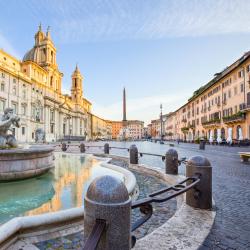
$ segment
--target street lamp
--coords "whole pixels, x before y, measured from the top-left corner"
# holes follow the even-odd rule
[[[162,111],[162,104],[160,104],[160,144],[164,144],[163,141],[163,126]]]

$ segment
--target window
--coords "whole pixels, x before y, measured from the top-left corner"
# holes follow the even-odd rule
[[[243,77],[243,70],[242,70],[238,72],[238,77],[241,78]]]
[[[52,64],[54,60],[54,55],[52,50],[51,52],[51,60]]]
[[[22,127],[22,135],[25,135],[25,127]]]
[[[16,79],[14,77],[13,79],[13,83],[16,83]]]
[[[229,90],[228,93],[228,98],[231,98],[231,90]]]
[[[250,72],[250,65],[247,65],[246,70],[248,72]]]
[[[54,124],[50,124],[50,133],[54,133]]]
[[[0,99],[0,112],[3,112],[5,108],[5,100]]]
[[[17,114],[17,103],[12,103],[12,106],[14,114]]]
[[[21,113],[22,115],[26,115],[26,105],[24,104],[22,104],[21,109]]]
[[[227,97],[226,93],[224,93],[224,101],[226,101]]]
[[[22,98],[25,99],[26,99],[26,90],[24,88],[22,91]]]
[[[1,74],[3,79],[4,77],[5,79],[5,74],[4,73]]]
[[[243,82],[240,86],[241,90],[241,92],[244,92],[244,86]]]
[[[2,81],[1,86],[1,91],[4,92],[5,90],[5,85]]]
[[[50,110],[50,122],[54,122],[55,118],[54,120],[54,110]]]
[[[16,95],[17,90],[16,92],[16,86],[13,86],[13,91],[12,89],[13,95]]]
[[[32,105],[31,110],[31,115],[32,119],[35,119],[36,115],[36,109],[34,105]]]
[[[234,89],[234,95],[237,95],[237,86],[235,86]]]
[[[53,85],[53,76],[51,76],[50,79],[50,87],[54,86]]]

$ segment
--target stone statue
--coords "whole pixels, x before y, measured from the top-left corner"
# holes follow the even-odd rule
[[[45,141],[45,133],[43,129],[42,128],[38,128],[37,130],[36,128],[35,135],[35,142],[40,143],[44,143]]]
[[[4,114],[0,117],[0,148],[14,148],[18,146],[17,141],[14,135],[10,134],[8,134],[8,130],[12,132],[12,128],[11,130],[12,125],[19,128],[20,126],[19,121],[20,123],[20,119],[15,113],[14,115],[14,110],[11,108],[7,108],[4,110]]]

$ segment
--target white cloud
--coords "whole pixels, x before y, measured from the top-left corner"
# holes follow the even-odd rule
[[[45,12],[53,13],[55,30],[59,33],[60,40],[64,42],[80,42],[102,40],[139,39],[155,39],[169,37],[196,36],[200,36],[235,33],[250,33],[250,21],[249,17],[250,7],[250,0],[204,0],[200,1],[196,0],[163,0],[153,1],[149,0],[139,1],[130,0],[122,1],[111,0],[107,1],[102,1],[98,0],[88,1],[73,0],[71,1],[54,1],[48,6],[44,6]]]
[[[162,95],[145,97],[133,99],[127,99],[127,119],[136,119],[145,121],[145,125],[149,123],[151,119],[155,119],[159,117],[160,111],[160,102],[163,106],[163,112],[164,114],[172,111],[179,107],[181,103],[184,103],[187,98],[187,95],[183,95]],[[122,120],[122,102],[115,103],[105,106],[98,104],[100,103],[93,102],[93,113],[99,116],[107,119],[116,120]]]

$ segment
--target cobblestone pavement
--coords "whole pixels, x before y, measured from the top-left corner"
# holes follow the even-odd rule
[[[242,151],[246,151],[250,152],[250,147],[232,147],[212,145],[206,145],[206,150],[204,151],[198,150],[199,146],[195,144],[181,143],[179,145],[175,145],[173,148],[177,150],[180,157],[186,157],[188,158],[195,155],[203,155],[209,159],[213,168],[213,195],[216,205],[216,211],[217,213],[213,227],[210,234],[204,242],[200,250],[213,249],[250,249],[250,163],[241,163],[238,152]],[[161,145],[157,143],[143,142],[122,143],[109,142],[111,146],[127,147],[131,144],[136,144],[140,152],[147,152],[161,154],[165,154],[170,147],[167,145]],[[164,164],[159,157],[144,156],[138,161],[162,169],[164,168]],[[119,150],[111,149],[111,154],[124,155],[129,155],[125,150]],[[180,173],[185,174],[185,168],[183,165],[180,169]],[[95,144],[103,145],[103,142],[102,142],[94,143]]]
[[[172,199],[166,204],[154,204],[154,213],[149,221],[148,221],[134,232],[133,233],[136,237],[138,239],[153,231],[156,228],[160,226],[166,222],[170,217],[172,217],[176,210],[176,199]],[[84,241],[83,232],[79,232],[79,233],[66,236],[37,243],[35,246],[41,250],[49,250],[74,249],[78,250],[83,249]],[[155,191],[166,187],[166,185],[154,177],[147,176],[136,172],[134,172],[138,183],[140,192],[138,198],[144,198],[149,194]],[[138,209],[132,211],[132,223],[136,221],[141,215]],[[111,163],[127,168],[127,163],[117,160],[112,160]]]

